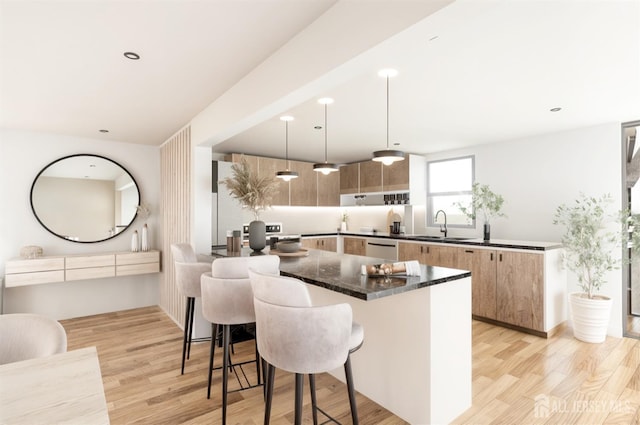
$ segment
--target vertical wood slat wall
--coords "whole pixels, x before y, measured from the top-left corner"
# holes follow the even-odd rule
[[[179,293],[175,283],[174,263],[171,253],[171,243],[191,243],[191,192],[191,177],[192,173],[190,127],[186,127],[164,144],[161,149],[161,207],[163,234],[163,265],[164,271],[160,291],[160,307],[178,323],[182,324],[185,312],[185,298]]]

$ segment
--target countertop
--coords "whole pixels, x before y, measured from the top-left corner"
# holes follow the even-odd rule
[[[469,271],[424,265],[420,265],[421,271],[420,276],[384,277],[374,277],[361,275],[361,266],[389,262],[382,259],[310,249],[307,257],[280,257],[280,274],[297,278],[307,283],[321,287],[367,301],[377,299],[471,276]],[[248,248],[243,248],[240,253],[227,253],[226,249],[213,250],[211,255],[220,257],[256,255]],[[267,246],[259,255],[268,255],[269,250]]]
[[[462,245],[477,246],[489,248],[505,248],[529,250],[543,251],[562,248],[562,244],[558,242],[526,241],[511,240],[491,239],[488,243],[480,238],[458,239],[454,237],[448,238],[444,238],[436,237],[425,239],[425,235],[411,234],[391,234],[387,232],[348,232],[306,233],[302,233],[300,237],[308,237],[339,236],[337,235],[360,237],[383,238],[405,241],[409,241],[425,243],[436,243]]]

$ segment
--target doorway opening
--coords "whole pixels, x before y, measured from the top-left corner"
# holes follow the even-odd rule
[[[623,197],[624,208],[628,208],[632,214],[640,214],[640,142],[636,142],[636,136],[640,131],[640,120],[621,124],[622,128],[623,178],[624,192],[626,196]],[[640,338],[640,258],[631,257],[631,261],[626,262],[623,275],[624,280],[622,297],[623,303],[623,323],[625,327],[624,335],[629,337]],[[626,249],[625,254],[628,259],[631,254],[630,250]]]

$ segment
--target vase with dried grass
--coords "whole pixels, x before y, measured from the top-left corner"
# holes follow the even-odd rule
[[[269,208],[277,189],[277,184],[275,177],[263,176],[259,176],[257,172],[251,169],[246,159],[243,156],[239,163],[232,164],[232,176],[224,179],[220,183],[226,185],[231,195],[237,199],[243,208],[250,210],[254,215],[254,220],[249,223],[249,247],[255,251],[260,251],[266,247],[266,227],[264,222],[260,220],[259,216],[260,212]]]

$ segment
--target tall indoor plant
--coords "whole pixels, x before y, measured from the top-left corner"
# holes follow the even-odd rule
[[[619,233],[607,229],[607,225],[616,221],[614,217],[606,208],[614,201],[609,194],[593,197],[581,193],[572,205],[563,204],[556,208],[553,224],[565,226],[565,231],[561,239],[565,250],[564,259],[565,266],[576,275],[581,292],[569,293],[569,305],[574,335],[577,339],[587,342],[598,343],[605,341],[612,304],[611,298],[597,293],[606,281],[606,273],[620,266],[620,259],[616,257],[612,248],[619,245],[620,239]]]
[[[268,209],[271,205],[273,197],[277,189],[277,183],[274,177],[259,176],[254,170],[253,171],[244,157],[239,162],[232,165],[232,176],[222,180],[221,183],[226,185],[231,195],[237,199],[243,208],[250,210],[254,216],[254,220],[249,223],[249,247],[255,251],[259,251],[265,248],[266,244],[266,227],[264,222],[260,220],[259,215],[261,211]]]
[[[460,203],[456,203],[461,212],[470,220],[475,220],[478,214],[481,214],[483,221],[483,239],[488,242],[490,239],[490,222],[493,217],[507,217],[502,210],[504,199],[501,195],[492,192],[488,185],[483,185],[475,181],[472,186],[472,199],[470,205],[464,205]]]

